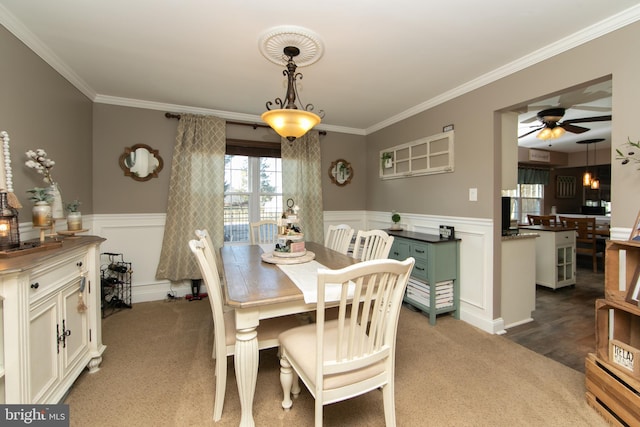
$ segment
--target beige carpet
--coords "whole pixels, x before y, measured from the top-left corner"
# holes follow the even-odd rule
[[[396,409],[397,426],[607,426],[606,422],[586,403],[583,374],[535,353],[500,336],[490,335],[448,315],[439,317],[436,326],[430,326],[425,316],[403,308],[399,323],[396,370]],[[64,401],[70,405],[71,426],[237,426],[239,422],[239,403],[232,358],[228,358],[228,379],[223,417],[217,424],[211,420],[214,388],[214,362],[211,358],[212,340],[212,320],[208,301],[158,302],[135,304],[132,309],[116,313],[103,321],[103,342],[108,346],[99,373],[82,374]],[[274,349],[261,352],[256,395],[254,401],[254,416],[257,426],[308,426],[313,424],[313,400],[304,388],[290,412],[284,412],[280,406],[279,364]],[[374,391],[360,397],[324,407],[325,426],[384,426],[381,392]]]

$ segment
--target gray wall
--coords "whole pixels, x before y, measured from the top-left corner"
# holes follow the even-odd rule
[[[497,111],[511,109],[528,101],[609,75],[613,78],[613,106],[612,139],[622,144],[628,138],[640,139],[640,122],[637,118],[637,101],[640,97],[640,84],[637,78],[640,62],[636,50],[640,32],[640,23],[635,23],[445,103],[365,137],[331,133],[323,138],[323,171],[334,158],[344,158],[354,164],[354,182],[346,187],[324,186],[325,210],[361,209],[497,219],[500,185],[500,132],[496,132]],[[171,159],[170,149],[175,133],[176,122],[165,118],[161,112],[96,104],[92,106],[91,102],[3,28],[0,28],[0,47],[5,58],[0,76],[4,82],[0,112],[2,128],[11,134],[16,194],[24,201],[25,190],[41,183],[38,175],[22,166],[24,151],[31,148],[44,147],[57,162],[53,175],[60,183],[64,199],[81,197],[85,213],[164,212]],[[378,179],[378,154],[381,149],[442,131],[442,125],[455,124],[455,173],[385,181]],[[612,226],[631,227],[640,208],[640,199],[635,197],[640,171],[612,162]],[[124,147],[143,142],[159,149],[165,161],[165,168],[159,178],[142,183],[124,177],[118,166],[117,160]],[[478,188],[478,202],[468,202],[468,188]]]
[[[95,155],[93,161],[95,203],[95,213],[102,214],[131,213],[166,213],[169,180],[173,147],[175,139],[178,121],[165,118],[164,112],[137,108],[117,106],[95,103],[94,108],[93,143]],[[119,167],[119,158],[126,148],[137,144],[145,144],[159,151],[159,155],[163,158],[164,165],[157,178],[141,182],[124,175],[124,171]]]
[[[81,211],[88,214],[93,212],[92,151],[92,102],[2,26],[0,26],[0,49],[2,60],[0,71],[1,90],[0,95],[0,129],[9,133],[13,173],[14,191],[24,207],[19,212],[19,222],[31,221],[31,204],[26,193],[27,189],[46,186],[39,174],[24,165],[27,150],[41,148],[57,163],[52,170],[52,176],[59,184],[63,200],[67,202],[77,198],[82,202]]]
[[[97,196],[94,203],[95,213],[105,214],[126,213],[166,213],[169,181],[172,157],[178,121],[174,119],[167,119],[162,111],[102,104],[95,103],[94,107],[93,144],[95,153],[93,162],[94,180],[94,191]],[[365,137],[329,132],[325,136],[321,136],[323,201],[324,210],[361,210],[365,209],[366,185],[366,158],[363,154],[366,148]],[[142,182],[136,181],[124,175],[118,161],[125,148],[139,143],[146,144],[158,150],[164,162],[164,167],[157,178]],[[355,172],[351,183],[343,187],[338,187],[330,182],[328,171],[331,162],[339,158],[343,158],[351,163]],[[278,140],[273,133],[260,129],[255,130],[250,127],[227,125],[227,134],[228,138],[255,140]]]
[[[630,137],[633,141],[640,139],[640,123],[637,105],[640,94],[640,80],[636,77],[640,66],[640,56],[636,52],[640,35],[640,22],[630,25],[454,99],[367,136],[367,190],[366,205],[368,210],[381,211],[397,210],[403,212],[484,218],[500,221],[501,142],[499,128],[499,112],[511,110],[532,100],[610,75],[613,81],[613,103],[612,138],[614,151]],[[443,126],[451,123],[455,125],[455,172],[444,174],[385,181],[379,180],[377,169],[370,166],[377,165],[380,149],[440,132]],[[640,207],[640,198],[633,197],[640,182],[640,172],[629,166],[625,167],[614,160],[612,164],[612,227],[632,227]],[[468,188],[478,188],[478,202],[468,202]],[[516,144],[516,140],[503,143]]]

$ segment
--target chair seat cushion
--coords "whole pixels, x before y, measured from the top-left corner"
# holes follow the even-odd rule
[[[309,387],[315,388],[316,368],[316,324],[309,324],[289,330],[280,334],[279,339],[281,348],[289,361],[298,366],[300,370],[299,374],[310,379],[312,383]],[[325,376],[323,387],[326,390],[347,386],[375,376],[385,371],[384,360],[366,367],[345,373]],[[338,332],[338,321],[332,320],[325,322],[324,343],[324,362],[335,360]]]

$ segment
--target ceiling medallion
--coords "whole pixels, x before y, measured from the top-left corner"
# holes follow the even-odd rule
[[[302,27],[296,26],[286,25],[271,28],[262,33],[259,39],[259,49],[263,56],[271,62],[277,65],[287,65],[289,58],[283,54],[285,47],[294,46],[299,49],[299,53],[296,57],[296,66],[301,67],[311,65],[318,61],[322,56],[324,52],[324,47],[323,43],[318,35],[312,31]]]

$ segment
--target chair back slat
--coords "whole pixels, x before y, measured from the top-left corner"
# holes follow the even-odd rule
[[[560,220],[564,226],[574,228],[576,229],[576,245],[575,250],[576,254],[588,255],[592,257],[593,271],[597,273],[597,256],[598,252],[596,226],[596,221],[595,217],[570,217],[560,216]]]
[[[327,234],[325,238],[325,246],[329,248],[344,254],[348,253],[349,249],[355,230],[346,224],[342,224],[338,225],[330,225],[328,228]]]
[[[196,258],[208,296],[212,312],[214,327],[214,339],[222,341],[216,341],[216,350],[223,352],[221,356],[226,357],[225,348],[225,330],[223,312],[223,299],[219,273],[216,266],[216,262],[210,262],[205,252],[206,242],[204,239],[200,240],[189,240],[188,244],[190,249],[194,254]]]
[[[395,343],[397,322],[404,293],[415,260],[411,257],[404,261],[387,259],[369,260],[338,270],[319,269],[318,274],[318,296],[325,295],[326,286],[341,286],[342,290],[338,313],[336,330],[335,357],[323,361],[323,357],[317,357],[317,372],[319,376],[345,372],[362,367],[387,357]],[[317,310],[317,322],[316,326],[318,355],[324,354],[325,303],[323,298],[319,298]]]
[[[357,232],[353,257],[364,261],[387,258],[393,242],[394,237],[389,235],[383,230],[373,230],[365,231],[361,230]]]
[[[252,244],[259,244],[276,243],[277,239],[278,231],[278,226],[276,221],[270,220],[261,220],[263,221],[254,222],[250,223],[250,235]]]
[[[558,225],[558,221],[556,215],[534,215],[528,214],[527,217],[530,225],[539,225],[550,226],[554,227]]]

